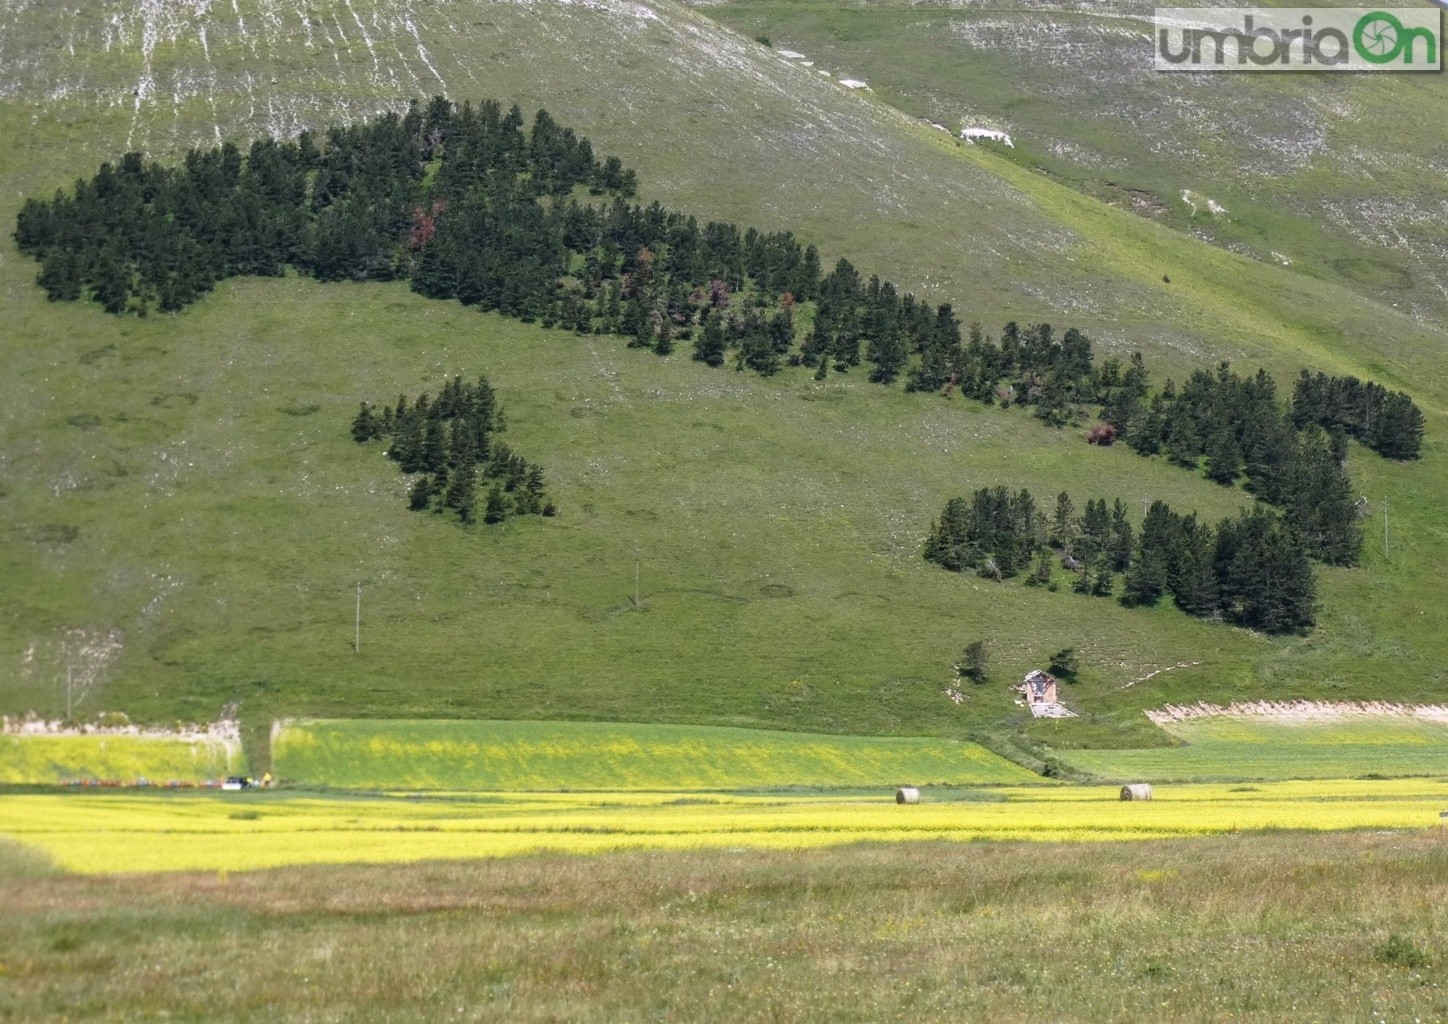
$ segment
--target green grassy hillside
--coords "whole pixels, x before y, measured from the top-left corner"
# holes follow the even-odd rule
[[[1246,498],[1122,449],[1099,450],[1018,414],[791,370],[769,381],[626,350],[622,338],[580,339],[421,299],[400,286],[235,279],[180,315],[117,321],[90,305],[47,305],[28,260],[1,246],[0,384],[0,706],[55,712],[66,644],[80,646],[97,683],[81,709],[123,708],[138,718],[207,718],[238,704],[243,714],[637,720],[884,734],[965,735],[1018,717],[1006,684],[1068,644],[1081,650],[1084,678],[1065,696],[1088,714],[1070,727],[1098,740],[1141,729],[1140,707],[1201,697],[1381,695],[1409,701],[1443,694],[1448,630],[1433,568],[1446,560],[1443,330],[1327,282],[1255,263],[1093,200],[979,147],[967,148],[673,5],[357,2],[293,7],[241,3],[232,11],[152,6],[8,9],[0,68],[0,221],[8,223],[24,194],[45,194],[133,144],[165,157],[218,135],[322,125],[437,91],[540,103],[640,169],[644,197],[766,228],[785,228],[995,327],[1009,316],[1085,326],[1108,352],[1144,348],[1158,376],[1225,357],[1287,376],[1304,363],[1409,388],[1430,416],[1423,461],[1395,466],[1354,447],[1351,471],[1375,509],[1392,502],[1392,554],[1369,548],[1363,569],[1323,571],[1321,627],[1309,638],[1275,640],[1157,610],[949,575],[920,561],[919,545],[945,498],[993,483],[1089,497],[1159,498],[1217,519]],[[407,512],[395,467],[345,432],[357,402],[436,388],[445,375],[488,373],[509,410],[509,442],[547,467],[561,517],[472,531]],[[992,639],[994,679],[956,706],[941,693],[962,645],[980,635]],[[351,653],[354,586],[364,582],[362,653]],[[644,609],[629,603],[638,546]]]
[[[725,0],[700,5],[709,15],[749,35],[765,34],[779,50],[802,53],[818,68],[868,81],[878,99],[956,131],[973,125],[1007,131],[1013,138],[1009,158],[1107,202],[1255,259],[1350,288],[1426,320],[1441,321],[1448,308],[1448,238],[1438,185],[1448,167],[1448,136],[1424,127],[1448,119],[1448,84],[1441,75],[1203,75],[1157,73],[1150,60],[1150,3],[1081,7],[1040,0],[1003,6],[894,0],[865,4],[828,0]]]

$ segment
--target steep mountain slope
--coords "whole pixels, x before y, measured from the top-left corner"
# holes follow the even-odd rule
[[[1161,74],[1152,68],[1149,3],[1076,4],[1034,0],[1013,4],[728,0],[702,4],[709,14],[748,34],[765,33],[779,48],[803,53],[815,68],[868,80],[877,97],[905,111],[952,127],[988,126],[1009,132],[1013,141],[1012,159],[1105,200],[1257,259],[1342,284],[1422,319],[1441,321],[1448,310],[1448,209],[1441,184],[1448,172],[1448,135],[1426,127],[1448,119],[1448,84],[1441,75]]]
[[[581,340],[412,296],[403,286],[237,280],[179,316],[117,321],[93,307],[46,304],[29,261],[0,248],[5,378],[0,381],[0,515],[6,538],[0,594],[3,710],[53,710],[68,651],[98,683],[88,703],[151,717],[208,717],[235,700],[249,713],[582,717],[770,725],[838,731],[959,734],[1013,713],[1004,686],[979,689],[959,708],[939,692],[964,641],[992,636],[1001,683],[1069,644],[1083,650],[1083,694],[1110,719],[1166,696],[1382,691],[1405,700],[1442,692],[1445,627],[1430,569],[1444,560],[1443,330],[1321,281],[1253,263],[1095,201],[979,148],[968,148],[669,3],[240,3],[233,4],[5,7],[0,15],[0,215],[8,222],[23,195],[44,194],[132,145],[172,158],[192,144],[361,116],[436,91],[540,104],[640,169],[644,197],[801,236],[997,328],[1007,318],[1082,325],[1109,351],[1145,350],[1158,376],[1224,358],[1269,365],[1284,380],[1301,365],[1365,374],[1411,390],[1431,416],[1425,460],[1401,467],[1354,448],[1353,470],[1365,493],[1391,500],[1396,534],[1389,560],[1369,551],[1365,569],[1324,571],[1324,625],[1307,640],[1272,640],[1179,615],[949,575],[919,561],[919,542],[946,497],[996,482],[1088,497],[1162,498],[1217,519],[1246,500],[1185,473],[1007,413],[846,380],[819,385],[794,372],[769,381],[627,351],[620,339]],[[345,435],[355,403],[438,386],[446,374],[482,372],[501,389],[516,446],[547,466],[563,516],[486,533],[407,513],[392,466]],[[363,654],[351,654],[354,585],[364,581]],[[636,545],[643,563],[645,612],[629,610]]]

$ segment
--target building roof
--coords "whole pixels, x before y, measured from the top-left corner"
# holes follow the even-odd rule
[[[1032,696],[1044,697],[1052,686],[1056,685],[1057,679],[1040,670],[1033,670],[1026,675],[1021,690]]]

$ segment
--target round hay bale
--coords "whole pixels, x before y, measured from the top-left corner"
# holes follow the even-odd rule
[[[918,788],[906,786],[898,789],[896,795],[896,803],[902,805],[919,803],[920,795]]]
[[[1153,799],[1152,787],[1148,784],[1130,784],[1122,787],[1120,793],[1120,801],[1149,801]]]

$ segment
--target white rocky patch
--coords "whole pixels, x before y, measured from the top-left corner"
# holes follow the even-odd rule
[[[1144,712],[1153,723],[1160,725],[1200,718],[1221,717],[1256,719],[1284,724],[1306,724],[1332,722],[1364,717],[1409,717],[1448,726],[1448,705],[1411,705],[1382,701],[1361,702],[1296,700],[1292,701],[1263,701],[1234,703],[1224,706],[1202,702],[1192,705],[1167,705],[1162,708]]]
[[[962,130],[961,137],[968,142],[973,143],[983,140],[997,142],[1013,149],[1013,141],[1010,135],[1003,131],[982,127],[970,127]]]
[[[1189,206],[1194,216],[1200,212],[1199,205],[1204,206],[1209,213],[1215,216],[1224,216],[1228,213],[1227,209],[1211,198],[1201,196],[1189,189],[1182,189],[1181,198],[1184,203]]]

